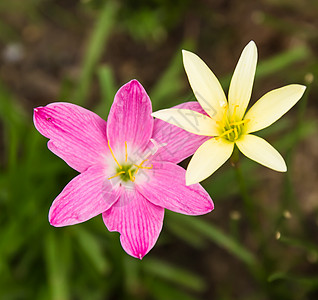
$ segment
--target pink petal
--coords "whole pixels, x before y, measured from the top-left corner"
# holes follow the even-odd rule
[[[162,228],[164,213],[164,209],[151,203],[136,191],[124,190],[121,197],[110,209],[103,213],[103,219],[105,224],[109,231],[117,231],[121,234],[120,238],[122,246],[127,253],[132,256],[141,259],[149,252],[156,242]]]
[[[116,94],[114,101],[109,114],[107,128],[107,134],[111,147],[116,149],[119,148],[123,149],[126,141],[133,149],[138,148],[141,152],[145,147],[151,137],[153,126],[153,119],[151,115],[152,111],[151,102],[149,97],[140,83],[136,80],[132,80],[120,88]]]
[[[34,123],[36,128],[41,134],[50,139],[48,143],[48,148],[54,153],[66,161],[66,163],[76,170],[82,172],[92,165],[103,160],[103,154],[109,151],[107,146],[106,127],[106,122],[94,113],[79,106],[68,103],[53,103],[43,107],[34,108]]]
[[[104,169],[98,166],[93,166],[83,173],[80,174],[71,181],[67,185],[54,201],[49,212],[49,220],[52,225],[58,227],[69,225],[72,225],[83,222],[105,211],[118,199],[119,195],[117,191],[112,189],[112,185],[105,175]]]
[[[164,162],[152,162],[153,166],[152,170],[147,170],[149,180],[141,184],[136,187],[139,192],[147,199],[154,204],[173,211],[189,215],[201,215],[213,211],[214,205],[209,195],[200,184],[194,184],[186,187],[185,176],[186,171],[181,167],[172,163]]]
[[[160,149],[156,154],[154,159],[160,161],[167,161],[177,163],[192,155],[198,148],[202,144],[206,141],[211,138],[190,133],[176,126],[155,118],[154,122],[154,126],[152,138],[160,145],[166,145]],[[199,103],[195,101],[196,102],[188,102],[178,105],[172,108],[176,108],[189,109],[207,115]],[[189,115],[189,118],[193,118],[193,116]]]

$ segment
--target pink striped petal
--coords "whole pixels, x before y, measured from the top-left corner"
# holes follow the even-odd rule
[[[164,145],[165,146],[160,148],[152,159],[159,161],[165,161],[177,163],[192,155],[198,148],[202,144],[206,141],[212,137],[201,136],[191,133],[180,128],[174,125],[168,123],[159,119],[155,119],[152,138],[160,145]],[[183,103],[172,108],[188,109],[191,110],[207,115],[207,114],[197,101]],[[196,116],[189,115],[189,118],[192,118]],[[191,121],[196,121],[192,119]]]
[[[164,209],[151,203],[136,191],[131,191],[127,190],[123,192],[121,197],[110,209],[103,213],[103,219],[105,224],[109,231],[117,231],[121,234],[120,238],[122,246],[127,253],[132,256],[141,259],[150,251],[156,242],[162,228],[164,213]]]
[[[48,148],[55,154],[61,158],[69,165],[77,171],[82,172],[95,163],[102,162],[104,154],[108,152],[106,132],[106,122],[94,113],[79,106],[68,103],[53,103],[43,107],[34,108],[34,123],[36,128],[41,134],[50,139],[48,143]]]
[[[123,149],[126,141],[133,149],[138,148],[141,152],[145,148],[151,137],[153,126],[153,118],[151,117],[152,109],[150,98],[140,83],[136,80],[132,80],[120,88],[115,96],[115,98],[109,114],[107,128],[107,134],[111,147],[115,148],[115,150],[119,148]]]
[[[83,173],[80,174],[71,181],[67,185],[54,201],[49,212],[49,220],[52,225],[58,227],[77,224],[85,221],[105,211],[118,199],[119,195],[118,191],[112,189],[112,185],[105,175],[104,169],[98,166],[93,166]]]
[[[145,183],[137,186],[138,191],[147,199],[154,204],[179,213],[190,215],[201,215],[212,211],[214,207],[213,203],[209,195],[200,184],[194,184],[190,186],[186,186],[185,179],[185,175],[186,171],[181,167],[172,163],[160,162],[153,162],[153,167],[151,170],[147,170],[147,174],[149,171],[149,180]]]

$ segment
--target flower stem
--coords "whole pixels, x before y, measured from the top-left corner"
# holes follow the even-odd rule
[[[245,179],[243,175],[241,166],[239,162],[239,151],[237,147],[235,147],[233,154],[231,158],[231,163],[234,168],[235,172],[236,178],[241,196],[243,201],[244,206],[244,210],[247,217],[249,223],[253,229],[257,229],[258,228],[258,224],[255,211],[255,203],[253,203],[252,198],[251,198],[247,188]]]

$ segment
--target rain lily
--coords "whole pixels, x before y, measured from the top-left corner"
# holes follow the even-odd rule
[[[207,138],[200,136],[196,136],[181,129],[151,117],[152,108],[150,99],[144,89],[138,81],[132,80],[119,89],[115,97],[107,122],[91,111],[70,103],[54,103],[34,109],[34,124],[38,131],[49,139],[48,148],[81,174],[71,180],[55,199],[49,211],[49,220],[52,225],[57,227],[76,224],[101,214],[106,227],[111,231],[117,231],[121,234],[120,238],[122,246],[127,253],[140,259],[154,246],[162,227],[165,208],[180,213],[191,215],[200,215],[210,212],[213,208],[213,203],[207,192],[198,184],[189,187],[185,185],[185,170],[176,164],[195,152],[195,149]],[[180,106],[203,112],[196,102]]]
[[[305,91],[305,86],[293,84],[270,91],[262,97],[246,112],[247,107],[250,100],[257,62],[257,49],[255,44],[252,40],[244,49],[238,62],[231,80],[227,101],[223,90],[217,78],[202,60],[196,54],[183,50],[183,62],[190,84],[195,95],[207,115],[185,109],[164,109],[151,114],[155,117],[180,127],[192,133],[210,138],[199,147],[193,156],[188,166],[186,174],[186,185],[197,183],[207,178],[229,159],[236,145],[243,154],[253,160],[276,171],[285,172],[287,168],[283,157],[268,142],[252,133],[267,127],[277,120],[296,104]]]

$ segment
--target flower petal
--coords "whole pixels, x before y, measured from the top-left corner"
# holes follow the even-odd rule
[[[251,95],[255,73],[257,61],[257,49],[254,41],[251,41],[243,50],[232,77],[229,89],[229,95],[228,95],[230,115],[234,115],[233,114],[235,110],[235,119],[242,120],[243,117],[251,97]]]
[[[265,140],[257,136],[247,134],[249,135],[245,135],[239,140],[236,143],[239,149],[244,155],[253,160],[267,167],[280,172],[288,171],[284,160],[277,150],[273,147]]]
[[[91,166],[88,170],[74,178],[63,190],[56,198],[52,204],[49,213],[49,220],[52,225],[58,227],[77,224],[85,221],[107,210],[119,197],[119,193],[112,189],[112,185],[105,175],[104,169],[98,166]]]
[[[82,172],[92,165],[103,161],[104,154],[108,152],[106,132],[106,122],[94,113],[79,106],[68,103],[53,103],[43,107],[34,108],[34,123],[36,128],[41,134],[50,139],[48,143],[48,147],[52,152],[66,161],[66,163],[76,170]]]
[[[108,117],[107,130],[107,136],[111,145],[115,150],[119,148],[122,150],[125,146],[125,141],[131,147],[135,149],[138,148],[141,150],[147,145],[152,134],[153,124],[153,119],[151,116],[152,108],[150,99],[143,87],[137,80],[132,80],[120,88],[116,94],[115,98]]]
[[[244,119],[249,120],[245,125],[246,133],[254,132],[260,130],[269,126],[277,120],[294,106],[302,96],[306,88],[305,86],[300,85],[296,84],[292,84],[278,89],[273,90],[269,92],[259,99],[251,108],[247,113]]]
[[[208,177],[220,167],[231,156],[234,147],[234,143],[229,142],[222,138],[216,139],[212,138],[200,146],[193,156],[189,163],[186,173],[186,184],[189,185],[200,182]]]
[[[193,134],[174,125],[172,125],[159,119],[154,119],[154,125],[152,139],[154,140],[161,146],[158,150],[153,157],[154,160],[164,161],[178,163],[193,154],[201,144],[211,138],[209,137]],[[172,108],[189,109],[200,113],[205,115],[205,112],[197,101],[183,103]]]
[[[183,61],[184,67],[188,77],[189,82],[198,102],[200,103],[202,107],[212,118],[219,119],[219,114],[220,108],[226,106],[227,102],[224,92],[217,78],[205,63],[195,54],[189,51],[183,50]]]
[[[141,259],[149,252],[156,242],[162,228],[164,213],[164,209],[151,203],[136,191],[125,190],[118,201],[108,210],[103,213],[103,219],[105,224],[109,231],[117,231],[121,234],[120,238],[122,246],[127,253],[132,256]]]
[[[213,203],[209,195],[200,184],[196,184],[189,186],[185,186],[185,170],[181,167],[172,163],[160,162],[153,162],[153,168],[146,171],[149,175],[149,180],[143,184],[139,185],[136,185],[137,190],[147,199],[154,204],[173,211],[189,215],[201,215],[212,211],[214,207]]]
[[[216,121],[209,117],[204,114],[188,109],[164,109],[153,113],[152,116],[162,120],[170,124],[175,125],[187,131],[198,135],[211,136],[218,135],[219,131],[217,127]]]

